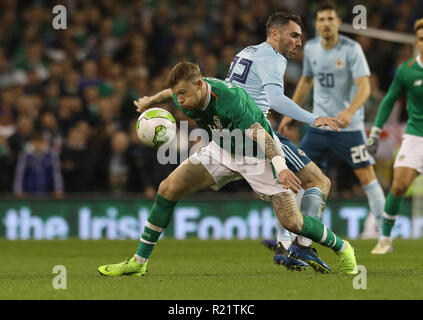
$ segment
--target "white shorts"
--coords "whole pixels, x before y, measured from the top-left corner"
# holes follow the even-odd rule
[[[199,162],[203,165],[213,178],[216,184],[210,188],[216,191],[223,187],[227,183],[245,178],[249,184],[262,200],[270,201],[272,195],[289,191],[280,185],[270,161],[271,160],[252,157],[240,157],[237,162],[233,155],[220,147],[213,141],[205,147],[201,149],[190,157],[190,161],[193,163]],[[275,141],[281,150],[281,144]]]
[[[413,168],[421,174],[423,173],[423,137],[408,134],[404,134],[400,149],[398,153],[394,164],[394,168],[398,167],[402,167]]]

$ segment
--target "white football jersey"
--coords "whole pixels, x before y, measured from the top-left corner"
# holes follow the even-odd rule
[[[266,94],[263,87],[267,84],[275,84],[281,86],[283,91],[284,85],[283,78],[287,64],[286,58],[278,52],[267,42],[260,43],[262,44],[247,47],[237,54],[232,61],[228,74],[225,80],[232,82],[245,89],[246,91],[256,103],[266,117],[270,108],[268,103]]]

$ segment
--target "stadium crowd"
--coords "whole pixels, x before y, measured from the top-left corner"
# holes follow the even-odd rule
[[[274,1],[254,0],[176,0],[172,1],[144,0],[103,0],[33,1],[1,0],[0,8],[0,193],[13,193],[18,197],[34,194],[51,193],[60,199],[65,194],[75,192],[137,192],[151,199],[160,181],[172,171],[175,165],[159,165],[154,150],[141,145],[135,133],[136,113],[132,101],[163,89],[170,67],[183,59],[198,63],[205,75],[224,79],[232,59],[236,53],[246,46],[264,41],[266,18],[274,11],[285,10],[300,14],[305,22],[304,41],[314,36],[313,17],[317,1],[297,0]],[[391,82],[397,66],[413,56],[413,47],[376,40],[363,36],[350,36],[361,43],[371,70],[372,96],[365,105],[367,122],[373,122],[378,106]],[[354,17],[352,9],[357,3],[367,7],[367,26],[412,34],[413,21],[423,16],[423,2],[419,0],[377,0],[359,1],[338,1],[343,20],[350,24]],[[394,139],[379,151],[378,167],[382,186],[388,190],[390,183],[394,148],[400,144],[400,124],[405,124],[405,101],[401,101],[391,120]],[[360,196],[362,192],[349,167],[334,157],[328,175],[332,181],[332,194],[345,197]],[[302,54],[288,63],[285,92],[290,98],[302,71]],[[67,29],[55,30],[52,26],[53,15],[52,9],[58,3],[67,8]],[[304,127],[294,123],[290,128],[291,140],[299,143]],[[248,191],[248,184],[240,182],[226,187],[227,192]],[[163,106],[170,110],[177,120],[187,120],[174,106]],[[271,113],[270,119],[275,128],[280,118]],[[190,129],[196,125],[190,121]]]

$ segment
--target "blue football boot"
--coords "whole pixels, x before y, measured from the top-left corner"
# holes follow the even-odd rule
[[[275,240],[264,239],[263,241],[262,239],[262,244],[267,248],[273,250],[275,250],[277,246],[277,241]]]
[[[288,270],[293,271],[300,271],[304,270],[309,267],[310,267],[308,263],[299,259],[297,259],[288,253],[290,252],[283,247],[282,243],[277,243],[277,245],[275,249],[275,254],[273,259],[275,264],[285,266]]]
[[[296,240],[288,249],[289,254],[296,258],[308,263],[312,267],[315,272],[325,273],[329,273],[331,270],[329,266],[318,257],[317,250],[311,247],[300,246]]]

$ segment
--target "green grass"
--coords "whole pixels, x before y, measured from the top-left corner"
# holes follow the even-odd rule
[[[423,299],[423,240],[394,240],[395,253],[376,257],[369,253],[376,241],[372,240],[355,240],[350,243],[356,248],[358,264],[367,267],[367,290],[357,290],[352,287],[353,277],[334,273],[325,275],[312,272],[289,272],[283,267],[274,265],[272,259],[273,253],[262,246],[259,240],[182,240],[164,239],[159,242],[149,262],[148,271],[144,277],[103,277],[96,271],[99,265],[119,262],[133,254],[137,247],[137,241],[111,241],[103,240],[93,241],[71,240],[43,241],[14,241],[0,240],[0,299],[124,299],[183,300],[187,299],[236,300],[250,299],[267,300],[292,299]],[[55,276],[52,272],[54,265],[65,265],[67,272],[67,290],[57,290],[53,288],[52,283]],[[322,258],[334,269],[337,265],[337,256],[330,250],[316,245]]]

